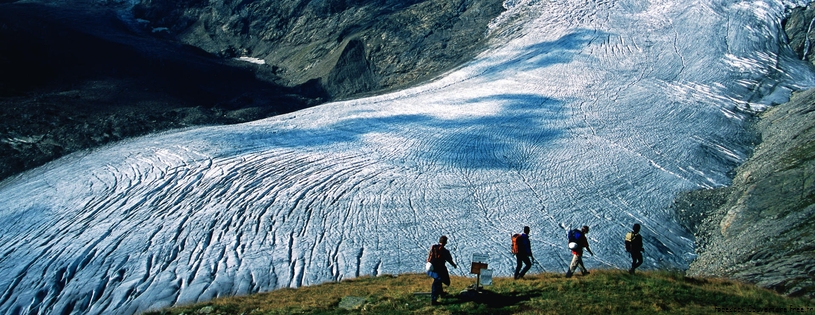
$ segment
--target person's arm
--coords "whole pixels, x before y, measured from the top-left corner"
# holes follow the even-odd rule
[[[583,244],[586,250],[593,256],[595,256],[594,255],[589,246],[589,244],[587,238],[586,239],[584,235],[582,238],[582,241],[585,244]]]
[[[447,262],[449,262],[453,267],[457,269],[457,265],[455,263],[452,258],[452,256],[448,250],[446,253],[446,258]]]
[[[527,253],[530,257],[534,258],[531,249],[531,242],[527,236],[525,240]]]
[[[644,247],[642,242],[642,238],[641,235],[638,235],[637,240],[639,244],[640,251],[643,252],[644,252]]]

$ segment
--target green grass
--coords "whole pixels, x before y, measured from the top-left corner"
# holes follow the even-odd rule
[[[207,302],[145,313],[152,315],[188,314],[355,314],[359,313],[374,314],[627,314],[652,314],[656,312],[671,314],[705,314],[724,313],[753,314],[794,313],[815,314],[815,301],[802,298],[789,298],[755,286],[727,280],[685,277],[681,272],[647,272],[630,275],[622,271],[610,270],[597,270],[588,275],[566,278],[560,274],[537,274],[518,281],[506,278],[494,278],[493,285],[485,287],[474,302],[472,296],[461,292],[474,283],[474,278],[454,277],[450,286],[445,289],[450,295],[442,299],[442,305],[430,306],[429,295],[415,293],[429,291],[432,279],[422,274],[409,274],[394,276],[368,277],[295,289],[285,289],[246,296],[222,298]],[[340,308],[341,299],[349,296],[364,298],[365,303],[354,310]]]

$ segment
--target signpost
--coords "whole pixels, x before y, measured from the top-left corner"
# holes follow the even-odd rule
[[[472,262],[470,272],[472,274],[476,274],[477,276],[476,282],[473,288],[477,291],[480,290],[480,284],[491,285],[492,277],[492,270],[488,269],[488,265],[489,255],[481,253],[474,253],[472,258]],[[482,282],[482,277],[483,275],[486,281]]]
[[[492,278],[493,270],[489,269],[482,269],[480,275],[480,279],[479,281],[481,285],[491,285],[492,283]]]

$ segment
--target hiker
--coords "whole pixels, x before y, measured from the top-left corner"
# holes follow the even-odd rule
[[[530,226],[524,226],[523,230],[524,230],[523,234],[517,234],[513,235],[513,246],[512,250],[516,257],[516,266],[514,276],[515,280],[523,278],[526,273],[531,267],[532,263],[530,258],[534,259],[531,249],[531,246],[529,238]],[[521,265],[525,265],[523,269]]]
[[[571,277],[574,271],[579,267],[584,275],[590,274],[583,264],[582,256],[584,247],[593,257],[594,253],[590,250],[586,235],[589,231],[589,226],[583,226],[581,230],[575,229],[569,232],[569,246],[572,251],[573,257],[569,269],[566,274],[567,278]]]
[[[431,305],[439,305],[438,299],[443,293],[444,295],[442,284],[449,286],[450,282],[449,274],[445,263],[449,262],[455,269],[457,266],[454,262],[450,253],[445,247],[448,239],[444,235],[439,238],[439,244],[432,245],[426,262],[430,263],[430,267],[427,273],[434,279],[431,289]]]
[[[634,224],[632,230],[626,234],[625,241],[625,246],[626,250],[630,255],[632,260],[632,264],[629,270],[629,274],[634,274],[636,268],[640,266],[643,261],[643,257],[642,253],[644,250],[642,242],[642,238],[639,232],[641,227],[640,224]]]

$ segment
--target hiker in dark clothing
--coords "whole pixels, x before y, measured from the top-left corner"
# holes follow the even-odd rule
[[[530,241],[529,238],[530,227],[525,225],[524,229],[524,233],[519,235],[516,243],[517,247],[516,258],[516,266],[514,275],[514,279],[518,279],[523,278],[528,271],[531,267],[532,263],[530,258],[534,258],[532,254]],[[522,265],[526,266],[522,269]]]
[[[633,224],[633,230],[626,234],[625,243],[626,250],[630,255],[632,260],[632,264],[629,270],[629,274],[634,274],[636,268],[640,266],[643,261],[643,257],[642,253],[644,250],[642,242],[642,238],[639,233],[640,229],[640,224]]]
[[[441,236],[438,244],[432,246],[429,253],[427,260],[432,266],[428,273],[434,280],[432,284],[431,293],[431,305],[439,305],[438,299],[443,293],[443,289],[442,284],[449,286],[450,282],[449,274],[445,263],[449,262],[455,269],[457,266],[454,262],[450,253],[445,247],[447,240],[447,236]]]
[[[575,241],[576,245],[572,250],[573,258],[570,265],[569,269],[566,274],[566,278],[571,277],[578,267],[581,269],[583,275],[589,274],[589,272],[584,266],[582,258],[584,247],[593,257],[594,255],[590,248],[586,236],[589,230],[589,226],[583,226],[580,231],[579,235]]]

